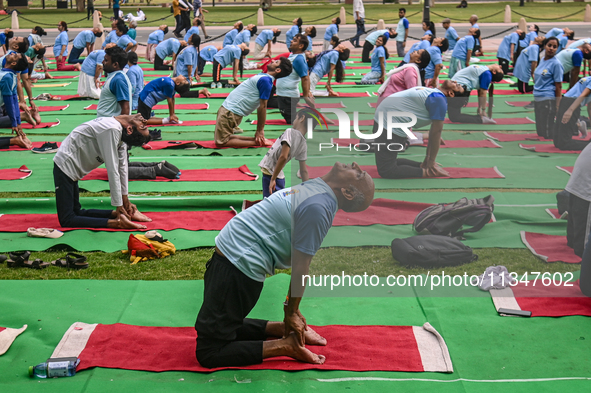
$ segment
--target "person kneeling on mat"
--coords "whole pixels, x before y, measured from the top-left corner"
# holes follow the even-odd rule
[[[440,167],[435,161],[439,150],[443,125],[448,107],[448,98],[452,98],[463,92],[463,88],[454,81],[445,80],[439,88],[416,87],[393,94],[383,100],[377,107],[374,118],[373,134],[380,133],[370,142],[376,145],[375,152],[376,165],[380,177],[390,179],[432,177],[448,176],[447,172]],[[422,163],[397,157],[398,153],[408,144],[408,136],[403,128],[394,128],[389,136],[386,127],[390,112],[409,112],[415,115],[417,120],[415,126],[419,128],[430,124],[428,148],[425,159]],[[392,123],[405,124],[409,122],[409,117],[392,117]]]
[[[54,178],[58,219],[61,226],[71,228],[107,228],[130,229],[146,229],[146,226],[132,221],[147,222],[152,221],[140,212],[128,199],[128,168],[127,147],[140,146],[148,142],[150,138],[146,122],[140,115],[121,115],[119,116],[98,118],[84,123],[73,130],[62,143],[55,156],[53,172]],[[107,170],[111,197],[111,204],[116,210],[82,209],[79,200],[79,190],[78,181],[104,163]]]
[[[561,99],[559,105],[554,132],[554,137],[553,139],[555,147],[561,150],[582,150],[589,144],[589,140],[572,140],[573,136],[579,135],[579,131],[585,139],[587,135],[587,127],[585,121],[579,119],[581,107],[586,105],[588,114],[591,114],[591,77],[586,77],[579,80],[574,87],[568,90]]]
[[[188,81],[182,74],[173,78],[167,77],[163,77],[153,80],[146,85],[140,94],[138,104],[138,109],[137,113],[141,114],[147,121],[147,125],[159,125],[173,123],[181,123],[176,115],[174,110],[175,106],[175,93],[183,94],[189,91],[190,85]],[[165,118],[157,118],[152,116],[152,108],[165,99],[168,101],[169,116]]]
[[[346,212],[360,212],[366,210],[373,200],[375,188],[372,178],[355,163],[348,165],[337,162],[327,174],[274,194],[240,213],[229,221],[216,238],[216,248],[206,268],[203,302],[195,323],[197,334],[196,357],[201,366],[208,368],[225,367],[238,367],[261,363],[269,357],[288,356],[300,361],[315,364],[323,364],[326,358],[309,350],[305,345],[326,345],[327,341],[306,324],[306,320],[299,309],[305,288],[304,276],[308,274],[310,264],[332,224],[337,210],[342,209]],[[292,268],[291,283],[283,309],[284,317],[283,322],[246,318],[260,297],[266,276],[275,274],[275,269]],[[270,337],[278,337],[278,340],[266,340]]]

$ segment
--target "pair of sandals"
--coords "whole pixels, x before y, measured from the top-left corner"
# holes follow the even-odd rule
[[[4,255],[0,255],[0,263],[6,261],[7,267],[12,268],[18,268],[22,267],[36,269],[43,269],[49,266],[50,264],[39,259],[29,260],[31,253],[28,251],[22,251],[18,252],[13,252],[9,253],[9,258]],[[69,253],[64,257],[51,262],[52,266],[63,267],[71,269],[86,269],[90,265],[86,262],[87,258],[85,256],[73,253]]]

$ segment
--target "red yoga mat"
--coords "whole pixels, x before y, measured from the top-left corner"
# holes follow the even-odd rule
[[[569,175],[573,175],[572,174],[574,167],[572,166],[556,166],[556,168],[562,171],[563,171]]]
[[[27,123],[22,123],[21,125],[23,129],[31,129],[50,128],[54,127],[59,126],[60,122],[57,118],[55,122],[43,122],[34,126],[31,125]]]
[[[567,282],[564,282],[571,277],[563,273],[563,279],[553,275],[549,277],[554,281],[542,281],[542,277],[538,277],[534,285],[533,280],[529,281],[527,285],[521,282],[513,287],[506,288],[502,290],[491,290],[490,292],[496,309],[505,308],[517,310],[530,311],[533,317],[552,317],[575,316],[591,316],[591,298],[587,297],[581,292],[579,280]]]
[[[581,153],[581,150],[561,150],[557,148],[552,144],[543,144],[529,145],[519,144],[519,147],[526,150],[531,151],[538,153],[550,153],[573,154],[577,154]]]
[[[545,209],[545,210],[552,218],[557,219],[562,219],[562,217],[559,213],[559,210],[557,209]],[[566,212],[565,213],[566,215]]]
[[[446,177],[434,178],[431,179],[447,179],[451,178],[455,179],[466,178],[492,179],[497,178],[506,178],[495,166],[490,168],[443,168],[448,171],[450,176]],[[330,166],[326,166],[322,167],[308,167],[309,177],[312,178],[320,177],[329,172],[332,167]],[[380,177],[377,171],[377,167],[372,165],[367,165],[360,168],[365,171],[373,178],[380,178]],[[418,178],[421,179],[429,179],[427,178]]]
[[[440,334],[428,323],[422,326],[355,326],[333,325],[312,327],[328,340],[328,346],[307,346],[311,350],[326,357],[326,362],[322,365],[307,364],[287,357],[268,358],[260,364],[243,367],[230,367],[210,369],[200,366],[195,357],[196,339],[197,335],[194,327],[158,327],[127,325],[120,323],[109,325],[76,322],[67,330],[51,357],[62,357],[77,356],[81,361],[76,371],[97,367],[159,372],[172,371],[210,372],[227,369],[270,370],[296,371],[315,369],[319,370],[437,372],[453,372],[453,367],[446,344]]]
[[[182,172],[180,179],[170,179],[163,177],[158,177],[155,179],[130,179],[130,181],[152,181],[165,182],[172,181],[176,182],[181,181],[253,181],[258,179],[258,175],[251,173],[247,166],[245,165],[238,168],[201,169],[185,170],[179,170]],[[108,181],[108,176],[106,168],[97,168],[84,177],[82,180],[101,180]]]
[[[11,145],[8,149],[0,149],[0,151],[25,151],[30,150],[15,145]],[[33,149],[34,148],[40,148],[46,142],[32,142]],[[61,142],[56,142],[58,146],[58,148],[61,144]]]
[[[53,78],[49,79],[44,79],[45,81],[49,81],[52,79],[78,79],[79,76],[77,75],[72,76],[70,75],[62,75],[54,76],[52,75]]]
[[[168,148],[175,148],[179,149],[182,148],[189,149],[198,147],[212,149],[227,149],[233,147],[218,147],[214,141],[195,141],[152,141],[142,146],[145,150],[158,150]],[[239,147],[242,148],[261,148],[263,147],[270,148],[270,146],[250,146],[248,147]],[[274,143],[276,139],[268,139],[273,143]]]
[[[7,352],[11,345],[18,336],[19,335],[26,330],[27,326],[28,325],[24,325],[23,327],[19,329],[0,327],[0,356]]]
[[[66,100],[74,98],[82,98],[77,94],[73,94],[75,95],[52,95],[52,101],[55,100]]]
[[[47,112],[58,111],[62,111],[68,108],[71,105],[67,104],[69,105],[57,106],[42,106],[38,105],[37,107],[40,113],[41,112]]]
[[[524,141],[528,140],[535,141],[545,141],[547,140],[539,136],[535,133],[528,133],[512,134],[497,132],[484,132],[484,135],[489,138],[501,142]]]
[[[537,257],[546,262],[554,262],[577,263],[581,263],[581,257],[575,255],[574,250],[567,246],[567,241],[566,236],[547,235],[545,234],[521,231],[521,238],[526,247]]]
[[[176,109],[174,110],[205,110],[209,109],[209,104],[205,103],[207,104],[175,104],[174,108]],[[157,105],[152,108],[154,110],[168,110],[168,105],[164,104],[166,105]],[[86,110],[96,110],[98,106],[97,104],[92,104],[84,108]]]
[[[195,231],[202,230],[221,230],[230,219],[236,215],[233,211],[170,211],[166,212],[142,212],[152,219],[152,222],[141,223],[147,226],[147,230],[166,230],[183,229]],[[39,228],[50,228],[57,229],[61,231],[67,231],[79,229],[84,229],[98,231],[133,231],[129,229],[95,228],[64,228],[60,226],[58,219],[57,214],[5,214],[0,216],[0,227],[2,232],[26,232],[28,228],[32,227]]]
[[[333,222],[333,226],[365,226],[377,224],[388,225],[397,225],[412,224],[419,213],[433,204],[401,201],[378,198],[373,200],[369,208],[362,212],[354,213],[347,213],[341,210],[338,211]]]
[[[0,169],[0,180],[15,180],[24,179],[32,175],[32,170],[30,170],[24,165],[19,168]]]
[[[479,141],[463,140],[450,140],[442,141],[441,148],[500,148],[503,147],[494,142],[489,139]],[[353,145],[359,144],[360,140],[358,139],[346,139],[332,138],[331,140],[333,144],[346,147]],[[424,141],[423,145],[419,146],[428,147],[428,141]]]
[[[526,117],[524,118],[495,118],[496,124],[482,124],[483,126],[496,125],[518,125],[531,124],[535,124],[535,121],[532,120]],[[446,118],[444,122],[446,124],[464,124],[462,123],[455,123]]]

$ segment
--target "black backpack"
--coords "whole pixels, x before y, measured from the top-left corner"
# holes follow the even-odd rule
[[[478,256],[473,253],[472,249],[456,239],[445,236],[433,235],[425,235],[421,236],[415,236],[403,239],[394,239],[391,244],[391,249],[393,257],[403,266],[407,267],[440,268],[438,267],[456,266],[472,262],[477,260]]]
[[[491,220],[494,208],[494,197],[490,195],[484,198],[470,199],[465,197],[453,203],[443,203],[429,207],[418,214],[413,223],[413,229],[420,234],[425,234],[449,236],[454,237],[462,237],[464,233],[475,232],[480,230]],[[466,229],[463,229],[465,225],[470,227]]]

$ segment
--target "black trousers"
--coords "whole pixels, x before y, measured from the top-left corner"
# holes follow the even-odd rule
[[[94,7],[88,7],[87,10],[87,20],[89,20],[89,18],[93,15],[94,11]]]
[[[114,18],[117,19],[119,18],[119,13],[120,9],[118,6],[117,8],[113,7]]]
[[[212,71],[213,81],[217,83],[218,82],[220,81],[221,77],[221,72],[223,68],[219,63],[218,61],[214,59],[213,62]]]
[[[268,321],[246,318],[257,302],[264,284],[250,279],[239,270],[226,258],[214,252],[212,258],[208,261],[204,278],[204,299],[196,321],[195,328],[198,334],[196,352],[197,359],[202,366],[207,368],[241,366],[261,363],[263,359],[263,342],[266,338],[265,330]]]
[[[517,82],[518,91],[523,94],[526,93],[532,92],[534,88],[533,85],[529,85],[529,83],[523,82],[519,80]]]
[[[172,66],[163,64],[164,60],[165,59],[161,59],[157,54],[155,54],[154,63],[154,69],[157,70],[172,70],[173,68]]]
[[[379,145],[379,149],[375,146],[375,157],[378,173],[381,178],[391,179],[410,178],[421,178],[423,175],[423,171],[420,167],[421,163],[412,160],[397,158],[398,151],[391,151],[387,149],[388,145],[397,143],[405,146],[408,142],[408,138],[398,136],[393,133],[392,139],[388,139],[386,130],[384,129],[379,137],[374,140],[374,143],[381,143],[384,145]],[[379,125],[374,122],[373,134],[377,132]]]
[[[501,67],[505,76],[509,71],[509,65],[510,61],[506,59],[500,58],[498,58],[498,63]]]
[[[570,193],[569,200],[567,232],[567,245],[573,249],[575,254],[579,256],[583,255],[586,240],[589,234],[589,229],[590,223],[589,216],[590,202],[582,199]]]
[[[580,107],[577,107],[573,112],[572,116],[567,124],[562,124],[562,118],[564,114],[576,99],[569,97],[562,97],[556,118],[556,121],[554,131],[554,146],[561,150],[581,150],[585,148],[590,141],[574,140],[572,139],[573,135],[577,135],[578,133],[577,121],[580,115]]]
[[[202,75],[204,70],[204,68],[206,64],[206,60],[199,56],[198,59],[198,70],[197,74],[200,75]]]
[[[173,32],[173,33],[180,34],[184,27],[184,21],[182,17],[182,14],[180,14],[173,17],[175,18],[176,26]]]
[[[278,106],[281,114],[288,124],[292,124],[296,114],[295,107],[295,103],[297,102],[297,98],[277,96]]]
[[[8,149],[10,145],[10,140],[13,138],[11,137],[0,137],[0,149]]]
[[[362,62],[366,63],[370,63],[371,62],[370,53],[373,50],[374,46],[374,45],[369,42],[370,41],[365,40],[362,51]]]
[[[448,114],[450,121],[459,123],[478,124],[482,124],[482,118],[478,115],[471,115],[465,114],[461,112],[463,107],[469,102],[469,97],[455,97],[448,100]]]
[[[53,172],[55,188],[57,212],[59,222],[62,227],[77,228],[107,228],[109,220],[112,216],[113,209],[110,210],[82,209],[79,200],[79,191],[78,182],[71,180],[55,163]]]
[[[556,103],[555,99],[548,99],[550,100],[538,101],[534,101],[535,108],[536,131],[538,135],[547,139],[553,139],[554,133],[556,109]]]

